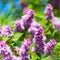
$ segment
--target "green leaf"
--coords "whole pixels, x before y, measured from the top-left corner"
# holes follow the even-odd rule
[[[36,53],[32,52],[32,56],[31,54],[32,60],[36,60],[39,59],[38,55]]]
[[[11,40],[15,42],[19,40],[19,38],[24,34],[22,33],[16,32],[18,33],[15,33],[13,38]]]
[[[58,32],[56,32],[54,36],[55,40],[58,42],[60,42],[60,33]]]
[[[42,60],[53,60],[51,56],[47,56],[49,57],[42,58]]]
[[[9,38],[8,38],[4,36],[3,35],[2,40],[6,42]]]

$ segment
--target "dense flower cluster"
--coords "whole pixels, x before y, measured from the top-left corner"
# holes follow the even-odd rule
[[[28,31],[31,35],[33,39],[32,38],[32,43],[35,45],[32,50],[34,52],[41,53],[39,54],[44,54],[45,52],[46,55],[50,55],[51,54],[53,49],[54,49],[55,44],[56,46],[56,41],[53,39],[49,41],[51,42],[46,43],[45,40],[46,40],[44,34],[43,35],[44,30],[42,26],[33,19],[34,15],[34,11],[32,10],[28,10],[30,9],[26,8],[23,13],[24,13],[24,17],[23,15],[22,18],[16,21],[14,25],[15,25],[15,26],[14,30],[9,27],[11,26],[5,26],[0,29],[0,36],[9,36],[13,31],[16,32],[21,32],[26,29],[28,30]],[[13,54],[10,49],[10,48],[5,42],[1,41],[0,42],[0,55],[2,55],[2,60],[30,60],[30,57],[28,53],[30,49],[31,39],[30,38],[26,38],[25,40],[24,38],[24,41],[21,46],[22,47],[16,50],[20,50],[18,52],[19,56],[17,57],[18,56],[13,56]],[[59,28],[57,29],[60,30],[60,27],[59,23],[60,21],[57,21],[58,19],[56,18],[53,19],[52,18],[54,16],[52,11],[52,7],[49,3],[46,7],[46,12],[45,10],[46,15],[46,19],[49,19],[47,20],[52,19],[53,24],[57,27],[55,28]],[[56,24],[56,20],[57,22]]]
[[[32,10],[28,10],[26,14],[24,16],[23,15],[21,19],[15,22],[15,27],[17,27],[13,30],[17,31],[21,31],[25,29],[30,27],[30,25],[32,22],[34,14],[34,11]]]
[[[3,58],[1,59],[3,60],[7,60],[5,59],[10,60],[12,60],[12,55],[11,57],[12,53],[9,46],[6,45],[8,44],[4,43],[6,42],[0,41],[0,56],[1,54]]]
[[[12,31],[9,25],[5,26],[3,26],[0,30],[0,36],[9,36],[10,35]]]
[[[44,53],[44,45],[45,43],[43,39],[42,30],[40,27],[35,33],[33,40],[33,44],[34,42],[35,44],[36,45],[34,49],[35,51],[36,52],[42,54]]]
[[[40,26],[40,24],[33,20],[31,24],[29,30],[28,28],[28,32],[33,36],[35,35],[35,33],[38,29],[39,27],[43,28]]]
[[[49,3],[46,7],[45,11],[46,15],[46,19],[49,20],[53,18],[54,16],[52,9],[51,3],[50,5]]]
[[[29,60],[29,57],[28,52],[30,48],[31,41],[30,38],[29,38],[25,39],[25,40],[22,45],[19,53],[20,55],[20,59],[23,60]]]
[[[52,54],[52,49],[53,51],[55,44],[56,46],[56,42],[53,38],[51,41],[50,39],[50,43],[49,41],[45,46],[45,51],[44,49],[45,54],[49,55]]]
[[[12,52],[10,48],[5,42],[0,40],[0,56],[2,56],[1,60],[20,60],[20,57],[13,56]]]
[[[24,30],[24,27],[21,20],[17,20],[15,23],[15,26],[14,31],[18,32],[22,32],[20,31]]]
[[[51,4],[47,4],[45,11],[46,15],[46,19],[48,20],[52,19],[52,23],[58,30],[59,32],[60,30],[60,19],[54,16],[54,14],[52,10],[53,10],[53,9]]]

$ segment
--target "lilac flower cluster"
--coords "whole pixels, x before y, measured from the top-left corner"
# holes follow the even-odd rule
[[[55,17],[52,19],[52,23],[58,30],[59,32],[60,30],[60,19]]]
[[[14,31],[19,32],[20,32],[25,29],[23,25],[21,20],[17,20],[15,23],[15,26]]]
[[[45,11],[46,15],[46,19],[48,20],[52,19],[52,23],[58,30],[59,32],[60,30],[60,19],[56,17],[55,18],[52,10],[53,10],[53,9],[51,5],[52,4],[47,4]]]
[[[24,16],[23,15],[21,19],[15,22],[15,29],[14,30],[19,32],[20,31],[21,31],[30,27],[30,25],[32,22],[34,14],[34,11],[32,10],[28,10],[26,14]]]
[[[53,39],[49,41],[51,42],[45,43],[45,39],[46,40],[44,35],[43,34],[44,28],[43,30],[42,26],[33,19],[34,15],[34,11],[33,10],[25,9],[24,12],[24,16],[21,16],[23,17],[15,22],[15,26],[14,31],[16,32],[20,32],[26,29],[28,29],[28,31],[31,35],[33,38],[33,42],[35,46],[34,46],[32,50],[35,52],[42,54],[44,54],[44,53],[48,55],[50,55],[52,51],[53,50],[56,43],[57,42]],[[30,38],[28,38],[24,39],[24,43],[23,41],[21,48],[17,50],[19,50],[18,54],[21,55],[19,57],[13,56],[9,46],[4,42],[2,41],[0,41],[0,56],[1,54],[3,58],[1,59],[4,60],[30,60],[30,55],[29,57],[28,53],[30,49],[30,46],[31,42]],[[5,26],[1,28],[0,31],[0,36],[9,36],[12,32],[12,28],[11,30],[10,26]],[[50,4],[48,4],[46,8],[46,13],[47,19],[51,19],[53,16],[52,8]],[[58,28],[60,27],[59,22],[60,22],[59,20],[56,24],[56,20],[54,19],[52,20],[54,25]]]
[[[46,52],[47,51],[49,50],[47,49],[45,47],[49,48],[48,45],[48,43],[46,43],[45,42],[46,39],[44,35],[43,34],[44,29],[40,26],[41,25],[36,22],[37,21],[32,20],[34,21],[31,23],[30,29],[29,27],[28,31],[33,37],[33,42],[35,45],[35,47],[33,47],[32,51],[35,52],[42,54],[44,53],[48,55],[49,55],[49,53],[50,51],[50,53],[51,55],[51,52],[53,49],[50,49],[49,51],[49,52]],[[56,44],[56,41],[55,40],[51,40],[49,43],[52,42],[51,48],[53,47],[54,48],[55,44]],[[54,43],[54,41],[55,41],[55,42]],[[53,45],[53,44],[54,44],[54,45]]]
[[[35,33],[33,40],[34,45],[35,43],[35,47],[33,47],[32,51],[35,52],[42,54],[51,55],[55,45],[56,45],[56,41],[53,39],[51,40],[47,43],[46,44],[43,34],[42,36],[42,32],[41,29],[37,29],[39,30]]]
[[[52,49],[53,51],[55,44],[56,46],[56,42],[53,38],[51,41],[50,39],[50,43],[49,41],[45,46],[45,51],[44,49],[45,54],[50,55],[52,54]]]
[[[31,41],[30,38],[26,38],[24,42],[23,42],[19,53],[20,55],[20,59],[23,60],[29,60],[29,57],[28,52],[30,48]]]
[[[3,58],[1,59],[4,60],[12,60],[12,56],[11,55],[12,53],[9,46],[7,46],[5,42],[1,41],[0,42],[0,56],[1,54]]]
[[[12,31],[9,25],[5,26],[3,26],[0,30],[0,36],[9,36],[10,35]]]
[[[20,57],[13,56],[12,52],[10,48],[4,41],[0,40],[0,55],[2,56],[1,60],[20,60]]]
[[[35,47],[32,48],[32,51],[35,52],[42,54],[45,54],[43,53],[48,54],[50,52],[51,54],[51,51],[45,53],[45,45],[49,45],[46,43],[45,42],[46,38],[45,37],[43,34],[44,29],[42,27],[40,24],[33,20],[31,24],[29,30],[28,28],[28,32],[32,35],[33,39],[33,43],[35,44]],[[54,49],[49,49],[52,50]],[[55,43],[54,41],[53,43]],[[47,46],[47,48],[48,48],[48,47]],[[47,49],[46,50],[47,52]]]
[[[28,28],[28,32],[33,36],[35,35],[35,33],[38,29],[39,27],[43,28],[40,26],[40,24],[33,20],[31,24],[29,30]]]
[[[45,11],[46,15],[46,19],[49,20],[53,18],[54,16],[52,9],[52,8],[51,4],[47,4]]]
[[[33,52],[34,51],[38,53],[43,54],[44,52],[44,46],[45,42],[44,42],[42,33],[43,29],[39,28],[35,33],[33,40],[34,45],[35,43],[35,48],[33,48]]]
[[[32,51],[35,52],[42,54],[44,53],[44,46],[45,42],[43,41],[45,40],[44,37],[46,37],[42,34],[43,30],[42,26],[40,26],[40,24],[33,20],[33,22],[31,24],[30,29],[29,27],[28,32],[32,35],[33,39],[33,43],[35,44],[35,47],[32,48]]]

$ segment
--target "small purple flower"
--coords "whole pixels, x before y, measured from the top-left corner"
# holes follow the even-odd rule
[[[32,20],[34,21],[31,23],[30,29],[29,27],[28,31],[33,37],[35,34],[35,33],[38,29],[39,28],[44,29],[40,26],[41,25],[36,22],[37,21]]]
[[[25,29],[23,25],[23,21],[21,20],[17,20],[15,23],[15,29],[13,29],[17,32],[20,32]]]
[[[53,18],[54,16],[52,9],[52,8],[51,4],[47,4],[45,11],[46,15],[46,19],[49,20]]]
[[[50,55],[52,54],[52,50],[53,50],[56,44],[56,40],[52,39],[51,41],[50,39],[50,43],[49,41],[45,46],[45,51],[44,49],[45,54]]]
[[[40,24],[34,20],[33,20],[31,24],[31,27],[34,27],[39,28],[40,26]]]
[[[12,31],[9,25],[5,26],[3,26],[1,30],[1,32],[2,36],[9,36],[10,35]]]

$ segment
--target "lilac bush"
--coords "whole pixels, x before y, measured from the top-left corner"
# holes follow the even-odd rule
[[[53,36],[53,37],[50,38],[48,39],[48,35],[47,32],[49,32],[50,30],[48,30],[46,31],[47,28],[45,29],[46,26],[45,27],[39,23],[34,19],[34,16],[35,14],[34,14],[35,13],[34,10],[32,10],[28,8],[25,8],[25,10],[23,11],[24,14],[20,19],[17,20],[17,21],[15,21],[15,23],[14,23],[14,28],[11,28],[9,25],[3,26],[0,28],[0,37],[1,37],[1,40],[0,40],[0,54],[3,57],[1,58],[2,60],[30,60],[30,59],[33,60],[32,55],[34,53],[37,55],[38,52],[40,54],[39,57],[42,57],[40,55],[43,55],[44,56],[45,53],[45,56],[47,56],[50,55],[51,57],[52,54],[56,44],[57,43],[56,40],[54,39],[53,32],[53,31],[51,36]],[[60,30],[60,24],[59,23],[60,23],[59,19],[54,17],[53,11],[52,11],[52,6],[49,4],[46,7],[45,13],[46,13],[46,18],[48,20],[52,19],[52,21],[51,21],[52,23],[48,23],[51,24],[52,26],[49,26],[49,28],[48,28],[49,29],[49,28],[52,28],[51,30],[54,31],[54,28],[52,27],[54,25],[57,29]],[[2,39],[5,37],[8,39],[5,41]],[[14,39],[17,39],[15,42]],[[22,36],[20,35],[22,33]],[[49,40],[49,42],[46,41]],[[31,47],[31,45],[34,45]],[[51,39],[50,41],[49,39]],[[25,41],[23,42],[23,40]],[[38,59],[37,57],[36,59]],[[16,34],[19,34],[19,35]],[[49,22],[47,21],[47,22]],[[13,33],[13,35],[12,34]],[[19,36],[17,37],[17,36]],[[11,49],[11,48],[13,48]],[[45,22],[45,21],[44,22]],[[9,36],[9,37],[8,37]],[[52,39],[53,38],[53,39]],[[17,47],[17,48],[16,48]]]

